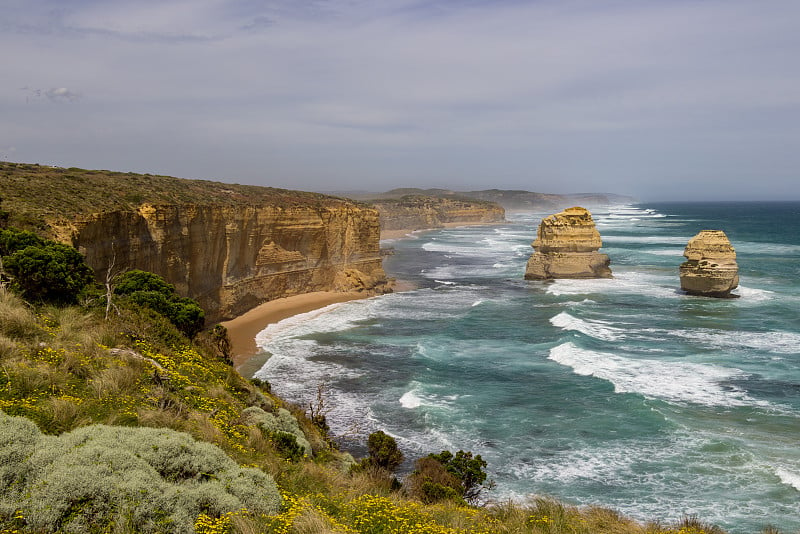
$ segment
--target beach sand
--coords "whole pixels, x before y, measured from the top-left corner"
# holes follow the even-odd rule
[[[231,342],[234,365],[243,376],[250,378],[263,364],[269,356],[260,352],[255,342],[255,336],[268,325],[298,314],[309,312],[336,303],[345,302],[370,297],[370,293],[358,292],[314,292],[277,299],[264,303],[233,319],[220,323],[227,328]]]

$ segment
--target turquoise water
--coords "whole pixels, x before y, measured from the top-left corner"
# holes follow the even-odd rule
[[[499,499],[548,494],[572,503],[606,505],[638,518],[672,520],[693,514],[737,532],[756,532],[769,523],[791,533],[800,527],[800,216],[800,203],[656,204],[592,210],[616,278],[609,280],[524,281],[522,277],[537,225],[544,214],[510,214],[507,224],[434,231],[383,244],[397,250],[385,263],[390,275],[415,282],[420,289],[327,307],[268,327],[257,340],[272,356],[258,375],[269,380],[277,392],[305,406],[324,382],[331,408],[328,421],[347,446],[358,447],[372,430],[383,429],[396,437],[408,458],[443,449],[463,449],[482,454],[498,487],[490,496]],[[708,299],[681,294],[677,270],[686,241],[702,229],[724,229],[737,251],[741,282],[737,299]]]

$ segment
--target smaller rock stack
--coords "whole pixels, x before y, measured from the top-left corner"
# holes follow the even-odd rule
[[[581,207],[572,207],[543,219],[539,226],[536,239],[532,244],[536,252],[529,258],[524,279],[535,280],[561,278],[612,278],[609,256],[597,252],[602,245],[601,238],[589,211]]]
[[[680,273],[681,289],[692,295],[726,298],[731,297],[730,292],[738,286],[739,278],[735,251],[725,233],[719,230],[703,230],[689,240],[684,252],[687,261],[680,265]]]

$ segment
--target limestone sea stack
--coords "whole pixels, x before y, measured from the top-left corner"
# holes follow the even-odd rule
[[[535,250],[527,264],[525,279],[534,280],[562,278],[612,278],[612,273],[609,267],[610,261],[608,256],[598,252],[602,245],[602,240],[589,211],[581,207],[572,207],[543,219],[539,226],[536,240],[531,244]]]
[[[735,250],[724,232],[719,230],[703,230],[689,240],[684,252],[687,261],[680,265],[680,274],[681,288],[689,294],[722,298],[729,298],[731,290],[737,287],[739,281]]]

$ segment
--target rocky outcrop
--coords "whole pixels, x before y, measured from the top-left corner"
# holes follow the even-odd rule
[[[607,255],[598,252],[602,245],[601,238],[589,211],[581,207],[572,207],[543,219],[539,226],[536,240],[531,244],[535,251],[528,261],[524,279],[585,278],[611,278],[612,274],[609,267],[610,261]]]
[[[681,288],[689,294],[725,298],[731,296],[730,292],[737,287],[739,281],[735,250],[724,232],[719,230],[703,230],[691,239],[685,248],[684,255],[687,259],[680,267],[680,274]]]
[[[291,205],[142,205],[136,210],[125,210],[81,215],[51,226],[59,239],[76,247],[100,276],[112,265],[116,269],[141,269],[157,273],[176,286],[178,292],[198,300],[211,322],[233,317],[265,301],[313,291],[348,290],[380,291],[385,289],[386,280],[379,249],[379,223],[377,210],[367,206],[339,199],[323,203],[295,203]]]
[[[478,224],[500,222],[505,220],[505,210],[498,204],[476,200],[443,198],[414,195],[410,195],[397,199],[390,199],[371,202],[380,214],[381,231],[411,231],[425,229],[440,228],[452,224]]]

